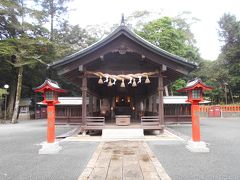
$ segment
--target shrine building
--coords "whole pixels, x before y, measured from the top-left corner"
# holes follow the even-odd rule
[[[182,111],[182,118],[191,118],[191,112],[189,112],[189,105],[184,105],[180,106],[171,113],[171,105],[164,105],[163,101],[164,91],[164,86],[168,85],[181,77],[186,75],[197,67],[196,64],[190,62],[183,58],[170,53],[152,44],[133,32],[122,23],[116,30],[103,39],[85,49],[57,61],[50,65],[51,69],[57,70],[58,75],[77,86],[82,95],[81,102],[81,107],[72,109],[77,110],[74,122],[79,124],[86,130],[100,130],[109,127],[119,128],[129,126],[145,129],[160,130],[164,129],[165,122],[174,117],[175,110]]]

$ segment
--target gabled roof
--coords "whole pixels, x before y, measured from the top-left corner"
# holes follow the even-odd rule
[[[139,45],[147,49],[152,52],[157,54],[169,60],[178,64],[180,64],[192,70],[196,68],[198,66],[197,65],[191,62],[190,62],[183,58],[170,53],[152,44],[141,37],[127,28],[125,25],[120,25],[116,30],[103,39],[86,48],[64,58],[51,64],[50,63],[50,67],[55,68],[62,66],[75,61],[95,51],[109,43],[113,41],[120,36],[123,35],[130,39]]]
[[[33,89],[35,93],[36,92],[41,92],[42,94],[45,90],[46,89],[53,90],[59,92],[64,92],[66,91],[62,89],[57,82],[50,79],[46,79],[43,84]]]
[[[178,92],[182,92],[191,90],[197,88],[201,88],[204,90],[202,91],[208,90],[212,90],[213,88],[204,84],[200,78],[196,78],[191,81],[188,81],[188,82],[185,88],[179,89]]]

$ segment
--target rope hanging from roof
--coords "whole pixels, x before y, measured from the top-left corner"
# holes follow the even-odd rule
[[[112,86],[115,85],[117,81],[121,81],[120,87],[125,87],[125,81],[128,80],[128,84],[132,84],[133,88],[134,87],[138,86],[136,85],[142,82],[142,78],[145,78],[145,83],[148,84],[150,83],[149,76],[153,75],[159,72],[146,72],[133,74],[129,74],[123,75],[124,74],[117,75],[113,75],[105,73],[99,72],[93,72],[89,71],[86,73],[90,74],[95,75],[99,77],[98,84],[101,84],[108,83],[108,86]],[[105,80],[102,79],[105,78]]]

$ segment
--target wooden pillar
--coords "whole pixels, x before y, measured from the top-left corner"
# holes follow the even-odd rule
[[[93,116],[93,97],[90,93],[89,98],[89,104],[88,109],[90,116]]]
[[[157,100],[156,102],[157,98],[155,93],[153,96],[153,112],[155,116],[157,112]]]
[[[86,125],[86,121],[87,109],[87,78],[85,74],[84,75],[82,79],[82,124],[85,125]]]
[[[153,105],[152,100],[152,96],[150,96],[148,97],[149,101],[149,106],[148,111],[152,113],[153,112],[153,108],[152,105]]]
[[[163,98],[163,89],[164,91],[163,82],[163,78],[161,73],[160,71],[158,78],[158,92],[159,106],[158,111],[159,121],[160,125],[164,126],[164,113]]]
[[[93,112],[96,112],[97,110],[97,105],[96,107],[97,101],[96,103],[97,100],[95,96],[91,97],[93,98]]]

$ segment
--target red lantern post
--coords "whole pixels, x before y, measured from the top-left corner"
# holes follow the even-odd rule
[[[202,141],[200,141],[200,126],[199,115],[200,111],[199,102],[200,102],[204,101],[203,96],[203,92],[207,90],[211,90],[214,88],[205,85],[205,84],[202,83],[201,79],[197,78],[192,81],[188,82],[185,88],[179,89],[178,92],[186,92],[188,93],[188,97],[187,102],[189,102],[191,103],[192,123],[192,141],[189,142],[187,146],[188,149],[193,152],[209,152],[209,150],[206,146],[206,144]]]
[[[66,92],[62,89],[61,89],[57,82],[47,79],[43,84],[38,87],[34,89],[34,92],[38,92],[43,93],[44,100],[42,102],[43,104],[47,104],[47,116],[48,120],[47,131],[47,143],[43,144],[43,147],[39,151],[40,154],[50,154],[59,152],[61,149],[61,147],[55,141],[55,106],[58,102],[59,104],[58,98],[58,94],[62,92]]]

